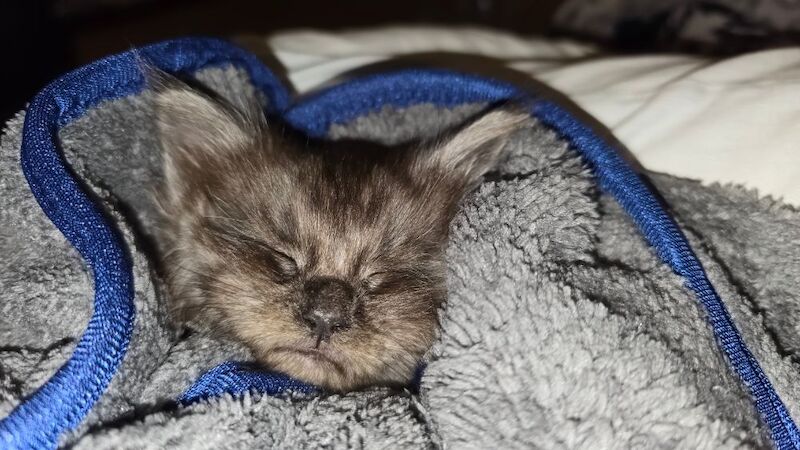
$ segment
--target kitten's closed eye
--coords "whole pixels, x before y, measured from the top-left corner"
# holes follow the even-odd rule
[[[362,284],[364,289],[368,293],[374,293],[379,291],[385,284],[389,277],[389,272],[385,271],[378,272],[374,272],[365,278]]]
[[[256,259],[256,265],[266,270],[277,283],[287,283],[297,278],[300,272],[298,265],[292,257],[285,253],[272,247],[264,242],[258,240],[247,236],[243,236],[238,239],[248,247],[241,250],[254,255]]]
[[[395,269],[390,271],[372,272],[363,282],[364,290],[369,294],[379,295],[412,289],[421,283],[425,282],[425,278],[409,270]]]
[[[299,267],[294,258],[266,243],[246,233],[226,228],[224,224],[212,222],[208,224],[208,228],[213,231],[216,238],[225,243],[231,253],[235,255],[250,255],[255,261],[258,266],[264,268],[277,282],[286,283],[296,278],[300,272]]]
[[[260,246],[260,250],[264,258],[264,262],[268,265],[272,272],[280,282],[288,282],[296,278],[299,274],[299,268],[295,260],[287,254],[267,246]]]

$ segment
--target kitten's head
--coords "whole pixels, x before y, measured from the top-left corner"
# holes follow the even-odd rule
[[[463,195],[493,167],[509,134],[529,116],[514,108],[496,108],[436,142],[404,148],[375,148],[367,143],[309,144],[266,120],[257,106],[236,107],[172,80],[156,92],[158,124],[164,152],[165,180],[158,194],[164,218],[163,233],[172,312],[178,321],[198,323],[246,344],[263,365],[331,390],[347,390],[371,384],[406,384],[436,336],[438,310],[445,299],[444,254],[449,224]]]

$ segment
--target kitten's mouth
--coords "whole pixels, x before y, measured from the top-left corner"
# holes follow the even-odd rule
[[[315,348],[291,347],[275,347],[272,351],[276,353],[288,353],[296,356],[300,356],[315,363],[325,365],[330,367],[340,374],[345,374],[345,369],[343,364],[329,356],[325,351]]]

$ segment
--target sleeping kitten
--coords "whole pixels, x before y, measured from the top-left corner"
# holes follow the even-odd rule
[[[345,391],[369,385],[406,385],[436,336],[438,311],[445,299],[445,249],[450,222],[462,197],[494,166],[509,135],[530,117],[518,108],[496,108],[434,142],[399,148],[378,148],[366,143],[311,143],[267,121],[257,104],[238,108],[172,79],[158,87],[155,99],[160,140],[164,151],[164,181],[158,192],[163,222],[160,232],[166,247],[165,266],[167,273],[171,312],[178,324],[189,324],[230,337],[248,346],[261,365],[333,391]]]

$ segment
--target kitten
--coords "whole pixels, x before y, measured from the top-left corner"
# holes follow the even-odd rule
[[[238,107],[174,80],[165,80],[154,93],[159,134],[164,153],[164,181],[157,194],[162,212],[161,238],[166,247],[164,263],[168,282],[170,310],[178,324],[191,324],[232,338],[248,346],[261,365],[333,391],[346,391],[370,385],[406,385],[437,334],[438,312],[446,297],[444,255],[449,225],[461,199],[496,163],[509,134],[530,118],[518,107],[498,107],[433,142],[398,148],[378,148],[366,143],[311,143],[267,121],[257,104]]]

